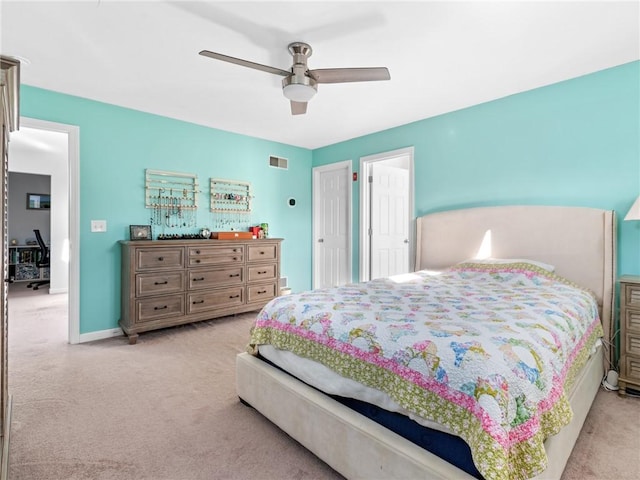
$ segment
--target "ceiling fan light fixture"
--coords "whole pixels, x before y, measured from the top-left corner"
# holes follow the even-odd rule
[[[285,97],[292,101],[305,103],[312,99],[316,93],[316,89],[309,85],[297,84],[291,84],[283,86],[283,92]]]
[[[295,102],[305,103],[312,99],[317,92],[317,84],[315,80],[305,75],[293,75],[288,77],[283,78],[282,82],[283,86],[283,94],[288,99]]]

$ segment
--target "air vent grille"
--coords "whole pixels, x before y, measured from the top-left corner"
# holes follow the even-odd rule
[[[271,167],[283,169],[288,169],[288,159],[280,157],[274,156],[270,156],[269,159],[269,164]]]

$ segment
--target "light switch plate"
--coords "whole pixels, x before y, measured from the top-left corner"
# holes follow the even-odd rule
[[[91,220],[91,232],[106,232],[107,230],[107,221],[105,220]]]

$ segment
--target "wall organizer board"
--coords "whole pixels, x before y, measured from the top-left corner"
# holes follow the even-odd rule
[[[214,230],[224,231],[229,230],[247,230],[251,223],[251,202],[253,198],[251,191],[251,184],[248,182],[211,178],[210,181],[210,210],[213,215]]]
[[[197,200],[198,188],[198,179],[196,174],[145,169],[145,207],[151,210],[150,225],[164,228],[195,227],[197,222],[196,213],[198,206]]]

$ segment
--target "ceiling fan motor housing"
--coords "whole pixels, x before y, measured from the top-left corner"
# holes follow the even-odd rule
[[[298,102],[307,102],[314,96],[317,91],[317,81],[306,74],[308,70],[307,63],[307,59],[312,55],[312,49],[308,44],[300,42],[294,42],[289,45],[288,48],[293,58],[292,74],[283,78],[282,83],[284,96],[291,100]]]

